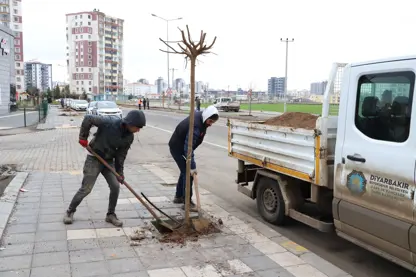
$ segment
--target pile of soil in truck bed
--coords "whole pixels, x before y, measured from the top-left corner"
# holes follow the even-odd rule
[[[301,128],[311,130],[315,129],[318,116],[312,114],[299,112],[287,112],[279,116],[271,118],[265,121],[264,124],[269,125],[286,127]]]

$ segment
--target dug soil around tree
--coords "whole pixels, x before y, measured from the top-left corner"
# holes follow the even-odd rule
[[[318,116],[312,114],[299,112],[287,112],[279,116],[271,118],[265,121],[263,124],[275,126],[289,127],[296,128],[301,128],[305,129],[312,130],[316,128],[316,121],[318,117]]]

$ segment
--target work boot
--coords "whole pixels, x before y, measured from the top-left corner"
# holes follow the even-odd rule
[[[173,201],[174,204],[184,204],[184,198],[182,197],[175,197]]]
[[[191,199],[190,204],[190,212],[198,212],[197,206],[195,204]],[[182,207],[183,210],[185,210],[185,203]]]
[[[67,212],[69,211],[65,212],[65,214],[63,220],[64,224],[72,224],[73,222],[73,220],[74,212]]]
[[[105,221],[112,224],[117,227],[122,227],[123,223],[122,221],[118,219],[115,213],[111,213],[113,214],[107,214]]]

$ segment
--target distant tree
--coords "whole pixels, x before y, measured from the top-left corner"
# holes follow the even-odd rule
[[[70,94],[70,89],[69,85],[66,85],[64,88],[64,95],[68,96],[69,98],[69,96],[71,93]]]
[[[54,99],[58,99],[62,97],[61,96],[60,87],[58,85],[54,88],[53,95]]]
[[[87,95],[85,90],[83,88],[83,92],[81,98],[81,99],[86,100],[87,100]]]
[[[128,101],[129,100],[133,99],[133,95],[131,93],[128,97]]]

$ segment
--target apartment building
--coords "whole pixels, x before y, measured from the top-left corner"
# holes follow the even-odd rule
[[[66,14],[67,48],[67,65],[69,77],[69,82],[71,93],[81,94],[84,92],[96,99],[106,99],[111,96],[123,93],[123,28],[124,20],[112,17],[95,9],[91,11]]]
[[[41,92],[45,92],[49,89],[53,90],[52,75],[52,64],[45,64],[37,62],[29,62],[25,64],[25,89],[33,88],[37,88]]]
[[[281,97],[284,95],[285,85],[285,77],[270,77],[272,78],[268,79],[268,93],[269,97],[273,98],[276,97]]]
[[[14,48],[15,76],[16,90],[17,94],[22,93],[25,87],[24,82],[23,45],[22,18],[22,0],[0,0],[0,24],[4,25],[12,30],[12,33],[14,37]]]
[[[10,100],[16,97],[15,72],[14,49],[13,45],[14,39],[12,31],[8,28],[0,24],[0,115],[5,114],[9,112],[9,106]]]

